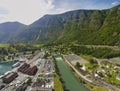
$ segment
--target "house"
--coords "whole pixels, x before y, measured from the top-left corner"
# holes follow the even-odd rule
[[[81,69],[84,71],[88,70],[87,69],[87,68],[84,64]]]
[[[93,75],[96,77],[100,76],[96,73]]]
[[[120,75],[117,75],[116,78],[118,80],[120,80]]]
[[[107,65],[107,61],[101,61],[100,63],[102,67],[103,65],[103,67]]]

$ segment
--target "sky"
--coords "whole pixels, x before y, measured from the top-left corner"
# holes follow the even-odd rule
[[[66,12],[71,10],[82,9],[101,9],[99,10],[104,9],[110,8],[112,7],[120,4],[120,0],[0,0],[0,23],[7,22],[12,22],[17,21],[22,23],[28,25],[32,23],[40,18],[46,14],[58,14]]]

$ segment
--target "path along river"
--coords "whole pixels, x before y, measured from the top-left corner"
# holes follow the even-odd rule
[[[75,77],[71,70],[63,60],[62,57],[58,56],[55,56],[55,59],[59,70],[60,76],[63,82],[63,86],[64,85],[66,90],[64,91],[89,91],[79,80]]]

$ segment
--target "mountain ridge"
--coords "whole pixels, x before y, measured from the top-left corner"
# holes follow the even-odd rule
[[[10,38],[14,36],[14,35],[18,33],[18,31],[22,29],[22,28],[26,26],[26,25],[23,24],[18,22],[6,22],[4,23],[0,23],[0,43],[6,43],[9,39]]]
[[[69,11],[65,13],[52,15],[46,15],[29,25],[27,26],[25,26],[19,30],[21,32],[17,33],[14,37],[9,37],[9,39],[7,39],[6,43],[15,43],[19,42],[26,43],[67,43],[89,44],[115,45],[119,45],[120,43],[120,26],[119,28],[120,22],[120,5],[117,6],[109,9],[101,10],[81,10]]]

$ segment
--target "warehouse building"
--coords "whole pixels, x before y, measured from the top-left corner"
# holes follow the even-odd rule
[[[11,82],[17,77],[18,77],[18,76],[17,72],[13,72],[9,73],[2,78],[3,82],[3,83],[7,83],[7,84]]]
[[[25,74],[31,75],[35,75],[38,69],[37,66],[30,67],[30,65],[26,63],[24,63],[19,69],[18,67],[18,71],[21,72]]]

